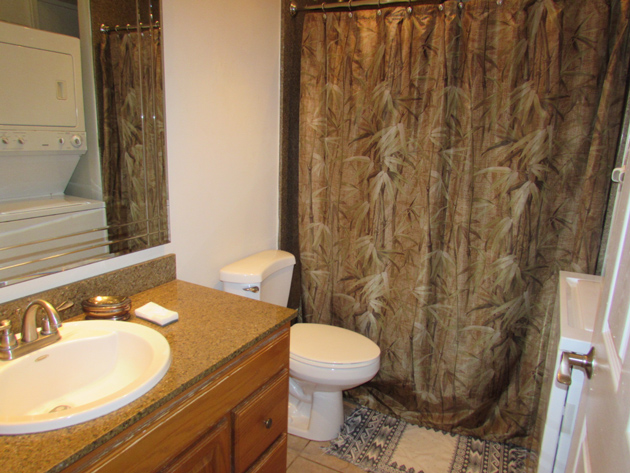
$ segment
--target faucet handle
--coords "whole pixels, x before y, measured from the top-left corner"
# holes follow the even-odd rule
[[[17,345],[17,340],[12,330],[12,324],[10,320],[5,319],[0,322],[0,350],[9,350],[13,348]]]
[[[66,310],[74,306],[74,303],[71,301],[66,300],[58,306],[57,305],[56,309],[58,313]]]

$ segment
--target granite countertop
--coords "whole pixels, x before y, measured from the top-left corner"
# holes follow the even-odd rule
[[[148,326],[162,333],[170,344],[172,355],[171,365],[165,376],[152,390],[131,403],[111,413],[88,422],[53,431],[24,435],[0,436],[0,471],[22,473],[57,472],[85,455],[203,378],[294,317],[294,310],[256,301],[197,285],[176,280],[143,292],[131,297],[133,307],[139,307],[150,301],[179,313],[179,320],[172,324],[162,327],[132,316],[129,322]],[[67,321],[81,320],[81,316]]]

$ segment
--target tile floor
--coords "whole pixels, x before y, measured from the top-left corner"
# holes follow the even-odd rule
[[[323,452],[321,446],[327,446],[329,442],[321,442],[311,441],[291,435],[288,435],[287,473],[365,473],[363,470],[351,464]]]
[[[326,441],[322,442],[312,441],[288,434],[287,462],[287,473],[365,473],[365,471],[351,464],[331,455],[326,454],[321,447],[328,446],[330,442]],[[343,408],[345,417],[351,414],[359,405],[348,399],[344,399]]]

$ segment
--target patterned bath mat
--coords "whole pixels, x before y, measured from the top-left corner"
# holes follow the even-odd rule
[[[401,420],[372,410],[365,407],[358,407],[347,418],[337,439],[332,441],[326,452],[353,464],[369,472],[382,473],[524,473],[527,457],[532,454],[526,449],[428,429],[407,423]]]

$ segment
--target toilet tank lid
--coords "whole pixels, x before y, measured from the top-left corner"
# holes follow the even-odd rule
[[[260,283],[267,277],[275,272],[290,266],[295,265],[295,257],[290,253],[280,250],[267,250],[250,256],[230,264],[220,270],[220,280],[224,282],[239,283]]]

